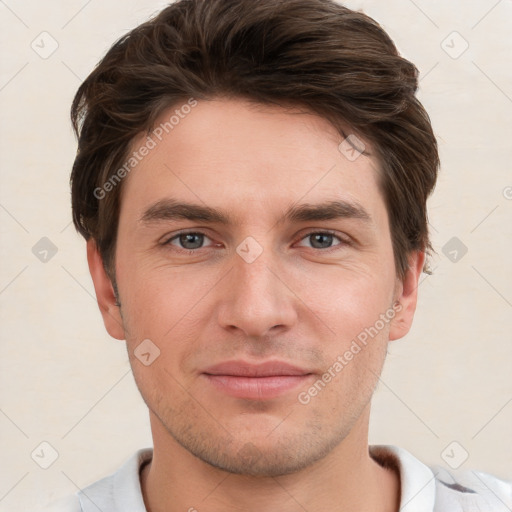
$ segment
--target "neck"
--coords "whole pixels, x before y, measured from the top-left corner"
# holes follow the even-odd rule
[[[296,473],[274,477],[258,477],[234,474],[215,468],[192,455],[175,441],[154,417],[151,418],[154,443],[153,461],[146,465],[141,473],[141,485],[147,512],[173,512],[184,511],[233,512],[243,510],[249,512],[269,511],[292,512],[311,510],[397,512],[400,500],[400,479],[397,471],[382,466],[370,457],[368,450],[368,429],[369,407],[355,425],[349,435],[324,458],[312,465]]]

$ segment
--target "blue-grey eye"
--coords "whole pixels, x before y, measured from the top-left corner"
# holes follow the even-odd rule
[[[312,247],[320,249],[324,248],[328,248],[333,244],[334,235],[327,233],[314,233],[309,235],[311,242]]]
[[[179,241],[184,249],[198,249],[203,245],[204,241],[204,235],[197,233],[188,233],[179,235]]]
[[[202,248],[206,238],[208,240],[210,239],[203,234],[198,232],[190,232],[188,233],[182,233],[175,236],[168,240],[164,245],[171,245],[176,246],[185,250],[192,250]]]

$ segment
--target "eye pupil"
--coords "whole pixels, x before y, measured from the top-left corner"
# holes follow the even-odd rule
[[[195,249],[200,248],[203,242],[203,235],[198,233],[187,233],[180,235],[179,241],[182,246],[186,249]],[[194,239],[196,240],[194,244]]]
[[[183,233],[177,237],[182,248],[188,250],[192,250],[201,248],[204,242],[204,235],[201,233]],[[312,247],[316,249],[323,249],[330,248],[333,243],[334,235],[327,232],[317,232],[309,235]]]
[[[333,239],[333,235],[325,233],[318,233],[311,235],[312,245],[315,248],[323,248],[330,247],[332,244]],[[318,241],[318,246],[317,244]]]

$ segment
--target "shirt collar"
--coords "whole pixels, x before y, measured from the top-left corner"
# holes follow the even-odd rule
[[[98,509],[103,511],[122,512],[129,510],[133,512],[146,512],[141,489],[140,478],[140,470],[143,464],[152,459],[153,448],[145,448],[138,451],[115,473],[96,482],[78,493],[83,512],[98,512]],[[370,456],[380,464],[384,465],[393,464],[400,474],[400,512],[432,512],[434,508],[436,488],[434,472],[405,449],[390,445],[369,445]]]

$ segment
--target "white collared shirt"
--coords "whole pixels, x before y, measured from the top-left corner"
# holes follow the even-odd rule
[[[449,471],[439,466],[428,467],[403,448],[391,445],[370,445],[369,449],[372,457],[378,461],[387,459],[399,469],[401,485],[400,512],[512,512],[512,483],[504,481],[486,473],[469,470]],[[116,472],[88,486],[74,495],[51,506],[45,512],[130,512],[146,512],[140,485],[140,467],[152,458],[152,448],[140,449]]]

